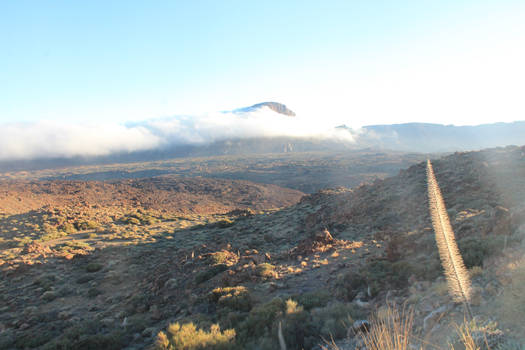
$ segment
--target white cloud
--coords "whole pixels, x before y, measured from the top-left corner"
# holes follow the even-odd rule
[[[115,152],[124,151],[129,152],[157,147],[163,143],[161,139],[146,128],[138,126],[130,128],[117,124],[68,124],[42,121],[33,123],[18,123],[4,124],[0,130],[0,160],[21,159],[31,159],[36,158],[107,155]]]
[[[334,138],[352,141],[351,133],[334,129],[334,125],[299,117],[288,117],[264,108],[258,111],[247,113],[216,113],[193,116],[176,116],[125,124],[107,123],[64,123],[52,122],[16,123],[4,124],[0,129],[0,160],[32,159],[41,158],[108,155],[119,152],[129,152],[154,149],[176,144],[203,144],[231,138],[268,137],[286,136],[297,137],[311,137]]]

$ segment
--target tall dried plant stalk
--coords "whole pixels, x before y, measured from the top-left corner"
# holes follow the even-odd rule
[[[280,348],[282,350],[287,350],[286,344],[284,338],[282,331],[281,321],[280,323],[279,321],[278,328],[278,337]]]
[[[471,284],[469,274],[465,266],[460,252],[458,248],[453,230],[448,216],[443,198],[438,184],[435,177],[431,162],[427,159],[427,174],[429,205],[430,212],[441,262],[445,272],[449,292],[456,302],[460,302],[464,304],[468,315],[472,320],[472,314],[470,306],[471,290]]]

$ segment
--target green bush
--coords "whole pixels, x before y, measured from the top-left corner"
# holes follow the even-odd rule
[[[22,349],[37,348],[45,344],[53,339],[54,335],[50,332],[29,332],[20,336],[16,339],[14,344],[17,349]]]
[[[476,237],[471,236],[459,240],[458,245],[465,264],[468,269],[474,266],[483,266],[483,262],[485,258],[503,249],[504,243],[504,237],[500,236]]]
[[[122,220],[122,221],[127,224],[134,225],[140,225],[141,223],[142,222],[138,219],[134,217],[127,217]]]
[[[123,223],[133,225],[151,225],[159,222],[161,221],[157,218],[147,213],[141,212],[143,211],[139,211],[136,213],[132,213],[122,217],[120,220]]]
[[[228,269],[228,266],[224,264],[218,264],[196,274],[195,278],[195,282],[198,284],[202,283],[212,278],[218,274]]]
[[[336,338],[344,337],[348,328],[352,323],[353,319],[362,318],[366,315],[352,304],[335,303],[322,308],[314,308],[308,311],[295,300],[289,299],[284,302],[281,298],[276,298],[271,301],[253,308],[243,322],[237,322],[236,327],[239,336],[238,343],[245,349],[258,349],[271,350],[279,348],[277,333],[280,322],[288,350],[312,349],[320,342],[321,337],[328,339],[332,336]]]
[[[355,319],[361,319],[366,318],[366,313],[361,309],[351,303],[334,302],[322,308],[316,308],[311,311],[312,322],[317,328],[317,335],[326,339],[330,339],[332,337],[335,339],[345,337],[348,329]]]
[[[321,307],[325,306],[332,298],[332,295],[328,291],[324,290],[319,290],[321,291],[309,292],[299,295],[292,296],[292,297],[307,310],[311,310],[312,308]]]
[[[210,301],[222,307],[227,307],[233,310],[242,311],[249,311],[252,306],[252,300],[251,296],[246,287],[242,286],[238,286],[234,287],[216,288],[209,294]]]
[[[75,233],[77,231],[75,227],[72,223],[66,222],[62,224],[57,228],[60,230],[69,234]]]
[[[406,286],[408,279],[414,272],[413,265],[405,261],[399,261],[392,263],[386,260],[375,260],[370,262],[362,268],[361,273],[365,278],[368,286],[370,287],[370,291],[373,296],[377,294],[379,291],[387,286],[392,286],[398,288]]]
[[[418,261],[413,263],[412,269],[415,276],[420,280],[425,280],[432,281],[441,276],[443,272],[441,263],[437,254],[431,255],[433,256],[427,257],[425,261]]]
[[[51,289],[57,282],[57,278],[55,275],[51,274],[48,274],[40,276],[35,280],[34,280],[33,284],[43,288],[46,291]]]
[[[74,225],[77,230],[82,230],[95,229],[99,227],[99,225],[97,222],[89,220],[85,221],[76,222]]]
[[[81,284],[87,283],[88,282],[94,279],[94,276],[92,275],[83,275],[76,279],[76,283]]]
[[[101,324],[93,320],[76,323],[71,327],[61,332],[61,334],[55,334],[52,340],[40,348],[47,350],[96,350],[101,349],[116,350],[124,348],[131,340],[124,330],[119,329],[111,332],[104,332]]]
[[[299,350],[307,348],[308,349],[314,346],[319,340],[317,337],[317,332],[311,320],[310,314],[303,309],[299,304],[291,299],[286,300],[286,307],[285,316],[282,322],[282,327],[283,335],[286,341],[286,344],[289,349],[295,349]],[[275,330],[278,326],[278,322],[274,326]]]
[[[85,268],[87,272],[93,273],[94,272],[100,271],[103,267],[103,265],[98,263],[88,263]]]
[[[227,228],[232,226],[235,225],[235,221],[233,221],[229,219],[222,219],[224,220],[220,220],[215,223],[214,226],[218,228]]]
[[[88,290],[87,295],[90,298],[94,298],[99,295],[102,294],[102,291],[101,291],[95,287],[93,287]]]
[[[285,306],[285,302],[280,298],[276,298],[264,304],[254,307],[250,312],[246,320],[239,325],[239,335],[243,341],[247,341],[249,339],[258,338],[271,333],[271,330],[275,320],[284,314]]]
[[[364,275],[358,271],[351,271],[339,276],[336,282],[336,294],[343,299],[347,301],[351,301],[355,298],[359,291],[367,287],[367,281]]]

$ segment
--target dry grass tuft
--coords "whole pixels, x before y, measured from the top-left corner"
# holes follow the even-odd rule
[[[231,329],[221,332],[221,331],[218,325],[212,325],[209,332],[198,328],[192,323],[182,324],[176,323],[174,324],[170,324],[167,330],[167,334],[161,331],[157,336],[155,348],[161,350],[197,350],[201,349],[220,350],[226,350],[233,347],[236,335],[235,330]]]
[[[414,349],[410,346],[410,342],[413,338],[412,332],[413,320],[413,315],[412,311],[404,309],[400,312],[397,308],[389,307],[376,315],[372,320],[372,326],[369,332],[360,334],[365,345],[368,350],[403,350]]]

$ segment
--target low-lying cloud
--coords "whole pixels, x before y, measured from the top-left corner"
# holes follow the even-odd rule
[[[257,111],[246,113],[216,113],[194,116],[176,116],[124,124],[109,123],[63,123],[48,121],[29,123],[10,123],[2,125],[0,129],[0,160],[13,160],[85,156],[102,156],[118,153],[151,150],[172,146],[190,144],[207,144],[216,141],[234,138],[267,137],[277,137],[282,136],[332,138],[352,142],[352,136],[349,132],[335,129],[333,125],[327,125],[319,121],[298,117],[291,117],[276,113],[269,109],[263,108]]]

